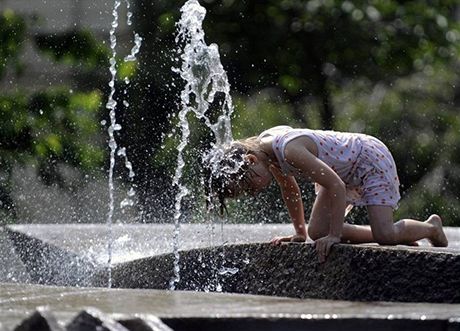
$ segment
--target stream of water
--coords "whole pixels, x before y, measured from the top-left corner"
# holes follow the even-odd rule
[[[117,74],[117,49],[116,51],[117,42],[116,31],[119,24],[119,9],[121,5],[121,0],[115,0],[112,12],[113,19],[111,25],[110,34],[110,47],[112,55],[109,61],[110,65],[109,69],[111,76],[109,83],[110,91],[106,107],[109,111],[110,125],[108,128],[110,155],[109,178],[109,209],[107,217],[107,251],[108,287],[112,287],[112,256],[113,236],[112,229],[115,206],[114,187],[114,171],[116,159],[115,158],[116,155],[124,158],[125,166],[128,169],[130,181],[135,175],[131,163],[128,158],[125,147],[119,148],[116,139],[115,132],[121,130],[121,125],[117,123],[116,119],[117,103],[115,99]],[[138,34],[134,32],[134,46],[131,51],[131,53],[124,58],[124,62],[132,61],[136,61],[136,56],[141,48],[142,39]],[[133,197],[135,192],[132,186],[128,192],[128,197],[121,202],[121,208],[133,205]],[[125,0],[127,11],[127,24],[130,25],[132,24],[131,18],[132,14],[129,0]],[[126,86],[123,94],[127,95],[127,86],[129,83],[129,79],[125,78],[125,82]],[[128,109],[129,105],[126,100],[122,100],[126,110]]]
[[[218,155],[232,140],[231,124],[230,120],[233,110],[232,100],[227,75],[221,63],[218,46],[214,44],[207,45],[205,41],[205,35],[202,24],[206,14],[206,9],[200,5],[197,0],[189,0],[181,7],[181,18],[177,24],[178,30],[176,39],[182,64],[180,68],[173,69],[185,82],[185,86],[181,93],[181,109],[179,113],[179,125],[181,133],[181,138],[178,147],[177,165],[173,183],[178,191],[175,201],[175,207],[174,220],[175,228],[173,236],[174,275],[170,281],[170,289],[174,290],[180,279],[179,255],[181,208],[183,198],[189,194],[189,190],[181,181],[185,164],[183,154],[188,142],[190,134],[190,129],[187,117],[190,112],[194,113],[197,118],[203,120],[206,125],[213,133],[215,140],[213,149]],[[220,114],[216,122],[212,123],[208,113],[218,94],[219,96]]]
[[[173,184],[177,189],[175,200],[173,243],[174,265],[174,275],[170,281],[170,289],[174,290],[180,279],[179,255],[180,233],[180,225],[182,214],[182,200],[191,192],[182,182],[183,169],[185,165],[184,156],[184,151],[187,146],[190,134],[190,129],[187,117],[190,112],[194,113],[198,119],[204,120],[205,125],[213,132],[215,140],[213,147],[216,155],[211,157],[219,157],[219,152],[232,141],[231,124],[230,119],[233,111],[233,107],[227,75],[221,63],[218,46],[214,44],[207,45],[205,41],[205,35],[202,24],[206,14],[205,8],[201,6],[197,0],[189,0],[181,7],[181,19],[177,24],[178,30],[176,41],[180,58],[182,63],[180,67],[172,69],[185,81],[185,86],[181,94],[181,108],[178,116],[181,135],[180,142],[177,148],[177,164]],[[106,107],[109,111],[110,124],[108,128],[110,155],[109,180],[109,209],[107,218],[108,232],[107,247],[108,287],[112,287],[112,254],[113,238],[112,229],[115,206],[114,187],[114,172],[116,156],[123,157],[130,181],[135,175],[131,163],[128,159],[126,148],[118,146],[116,139],[116,132],[121,130],[121,125],[116,122],[117,101],[115,101],[117,73],[117,45],[116,30],[119,24],[119,11],[122,1],[115,0],[112,13],[113,19],[110,32],[110,46],[112,53],[110,60],[110,69],[111,79],[109,83],[110,93]],[[138,34],[134,33],[134,46],[130,54],[123,61],[135,61],[143,40]],[[212,122],[208,113],[210,107],[215,101],[219,94],[220,114],[216,122]],[[126,198],[121,203],[121,207],[132,206],[134,202],[133,197],[136,191],[131,187]],[[127,24],[131,25],[132,14],[129,1],[125,0],[127,11]],[[129,106],[127,101],[122,100],[126,110]],[[124,79],[126,86],[130,83],[128,78]],[[123,94],[127,95],[127,86]]]

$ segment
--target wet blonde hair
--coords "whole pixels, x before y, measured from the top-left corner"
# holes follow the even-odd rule
[[[248,184],[249,163],[246,156],[260,150],[260,144],[257,136],[236,140],[225,150],[222,158],[215,164],[204,164],[206,182],[205,184],[206,202],[208,210],[213,210],[219,207],[219,214],[222,215],[227,212],[227,207],[225,203],[225,199],[231,197],[235,197],[244,184]],[[218,169],[218,171],[213,171],[213,169]]]

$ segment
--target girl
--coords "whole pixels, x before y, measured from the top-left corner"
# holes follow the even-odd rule
[[[219,172],[214,171],[210,178],[210,188],[213,195],[218,197],[222,212],[225,207],[225,198],[237,196],[244,192],[255,194],[267,187],[273,178],[277,181],[295,229],[295,235],[272,238],[272,243],[277,245],[283,242],[305,241],[307,236],[301,192],[295,178],[302,177],[315,183],[317,196],[313,205],[308,225],[308,234],[314,242],[320,262],[324,262],[332,245],[339,242],[354,243],[365,243],[376,242],[383,245],[394,245],[398,244],[415,245],[416,241],[425,238],[429,240],[433,246],[445,247],[448,243],[442,227],[442,219],[437,215],[432,215],[424,222],[405,218],[393,224],[393,212],[400,198],[398,177],[393,157],[385,145],[374,137],[362,134],[292,128],[287,126],[278,126],[262,132],[259,136],[233,142],[218,165]],[[344,223],[344,218],[353,206],[367,206],[370,226],[355,225]]]

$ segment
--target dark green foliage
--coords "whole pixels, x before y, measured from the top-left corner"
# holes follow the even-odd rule
[[[11,10],[7,10],[0,12],[0,80],[2,77],[9,63],[15,66],[16,71],[20,71],[21,67],[18,57],[18,55],[22,48],[25,36],[25,32],[26,28],[24,20],[21,16],[17,15]]]
[[[298,127],[329,128],[373,134],[387,143],[394,154],[403,185],[402,191],[405,198],[400,209],[400,216],[425,217],[429,211],[443,214],[446,209],[438,208],[444,203],[435,203],[429,208],[431,202],[416,183],[430,176],[440,163],[451,164],[451,170],[460,168],[454,148],[459,131],[456,125],[458,114],[458,81],[444,75],[445,71],[454,70],[460,47],[459,23],[454,19],[457,1],[341,1],[291,0],[262,2],[258,1],[208,1],[200,2],[208,11],[205,21],[206,42],[219,44],[222,61],[231,81],[236,109],[233,124],[235,138],[252,136],[273,125],[288,124]],[[157,99],[177,100],[181,80],[174,80],[176,88],[171,88],[170,68],[175,54],[172,50],[175,46],[171,36],[183,1],[160,1],[151,5],[148,1],[139,1],[138,21],[140,30],[155,46],[148,50],[142,62],[152,77],[145,82],[157,92],[151,95],[161,105],[162,101]],[[257,210],[264,210],[264,219],[288,219],[277,214],[284,209],[271,199],[278,197],[270,191],[267,195],[244,202],[244,207],[237,203],[232,210],[239,213],[235,218],[256,221]],[[454,208],[450,198],[458,195],[454,179],[447,179],[447,172],[441,183],[440,199],[454,212],[447,214],[459,222],[460,205]],[[174,168],[174,139],[178,135],[174,135],[164,143],[166,147],[156,154],[163,163],[168,156]],[[171,109],[169,105],[153,111],[166,123]],[[200,146],[208,137],[196,133],[191,139],[191,146]],[[375,105],[382,87],[385,91],[385,102]],[[197,133],[199,125],[195,123],[191,126]],[[169,128],[167,124],[159,126],[163,131]],[[239,214],[246,209],[247,218]],[[422,199],[426,208],[420,208]],[[311,201],[306,202],[307,211]]]
[[[0,93],[0,209],[6,210],[14,221],[15,209],[14,202],[10,196],[12,168],[16,165],[31,165],[36,168],[42,180],[47,184],[65,185],[58,167],[61,162],[88,172],[103,164],[104,156],[101,146],[96,142],[100,140],[98,120],[103,95],[99,90],[90,89],[83,92],[62,86],[42,90],[24,91],[17,89]],[[64,35],[42,35],[35,38],[40,49],[51,52],[55,60],[65,62],[78,67],[94,68],[107,62],[107,49],[103,47],[86,31],[74,31]],[[0,11],[0,80],[11,64],[15,69],[9,73],[17,75],[23,43],[30,42],[26,37],[27,27],[23,18],[10,10]],[[2,218],[6,217],[2,212]]]
[[[446,214],[453,224],[459,224],[460,160],[460,124],[458,120],[459,95],[456,63],[460,39],[459,24],[454,18],[457,1],[412,1],[380,0],[360,1],[318,0],[220,1],[201,1],[208,11],[205,21],[206,42],[219,44],[222,60],[232,85],[232,93],[236,107],[233,121],[235,138],[254,135],[273,125],[288,124],[298,127],[329,128],[373,134],[388,144],[396,159],[405,197],[400,208],[400,215],[423,217],[430,211]],[[97,132],[98,112],[103,94],[94,88],[106,85],[95,72],[98,67],[108,71],[107,57],[110,53],[86,31],[71,31],[66,33],[34,36],[34,41],[40,50],[50,55],[55,61],[71,65],[76,71],[76,85],[86,93],[64,89],[1,96],[0,155],[2,162],[35,162],[48,182],[60,182],[54,175],[57,162],[67,162],[83,169],[90,169],[101,163],[102,151],[91,139]],[[131,78],[126,97],[118,95],[117,121],[124,127],[118,138],[127,149],[134,167],[141,206],[147,214],[172,209],[173,193],[170,182],[175,166],[178,132],[174,130],[182,81],[170,68],[179,64],[175,41],[175,27],[184,1],[156,1],[138,0],[135,5],[134,28],[144,39],[137,64],[118,62],[119,79]],[[0,79],[5,72],[5,64],[20,68],[18,57],[25,37],[26,27],[22,18],[10,11],[0,14]],[[185,210],[201,203],[198,159],[202,149],[209,145],[211,137],[199,120],[191,119],[192,132],[185,179],[196,189],[185,203]],[[288,220],[274,187],[265,196],[244,202],[244,209],[235,205],[234,209],[247,210],[247,217],[238,214],[238,220]],[[310,189],[306,189],[307,211],[314,197]],[[127,86],[121,81],[116,86],[121,92]],[[121,101],[122,97],[131,104],[127,110]],[[0,196],[8,196],[7,184]]]
[[[97,66],[106,65],[109,54],[108,49],[95,39],[91,32],[86,30],[77,30],[56,34],[35,35],[35,41],[39,49],[51,55],[56,61],[76,65],[74,64],[84,65],[90,68],[93,68]]]
[[[395,1],[303,1],[287,0],[262,3],[256,1],[232,2],[211,1],[208,6],[210,11],[206,29],[209,40],[218,41],[229,62],[227,67],[231,73],[238,73],[234,87],[244,93],[269,86],[275,87],[283,92],[284,99],[294,104],[303,103],[305,98],[311,95],[321,99],[321,127],[330,129],[334,123],[334,112],[330,94],[332,86],[341,85],[343,81],[365,77],[374,82],[391,80],[447,58],[455,58],[458,46],[445,36],[454,28],[455,1],[443,1],[441,5],[426,1],[402,3]]]
[[[99,92],[95,91],[91,93],[71,93],[67,90],[57,90],[53,91],[38,92],[28,96],[21,94],[0,96],[0,162],[4,170],[9,169],[13,163],[37,163],[43,174],[49,174],[43,177],[47,182],[53,182],[49,178],[59,178],[50,171],[43,171],[60,162],[64,162],[85,170],[89,170],[103,161],[103,155],[101,149],[92,143],[97,134],[99,129],[95,120],[100,103],[101,96]]]

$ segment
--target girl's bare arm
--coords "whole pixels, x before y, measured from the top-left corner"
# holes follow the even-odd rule
[[[269,169],[273,175],[277,182],[281,190],[282,197],[288,210],[289,214],[294,226],[296,233],[296,235],[300,237],[298,241],[305,241],[307,237],[307,233],[305,224],[304,213],[304,209],[300,189],[294,177],[292,176],[286,176],[275,166],[271,165]]]
[[[329,196],[333,202],[331,208],[331,222],[329,231],[329,235],[340,238],[342,233],[346,204],[346,191],[344,182],[341,179],[329,166],[319,159],[308,150],[305,145],[293,139],[285,148],[285,153],[286,161],[299,170],[309,180],[317,183],[326,189]]]
[[[314,244],[318,253],[319,261],[324,262],[330,251],[332,245],[341,241],[346,205],[346,191],[345,184],[337,174],[326,164],[309,151],[305,145],[300,141],[293,140],[286,145],[285,154],[286,161],[299,170],[308,179],[319,184],[325,188],[331,202],[331,217],[329,227],[329,234],[322,238],[317,239]]]

